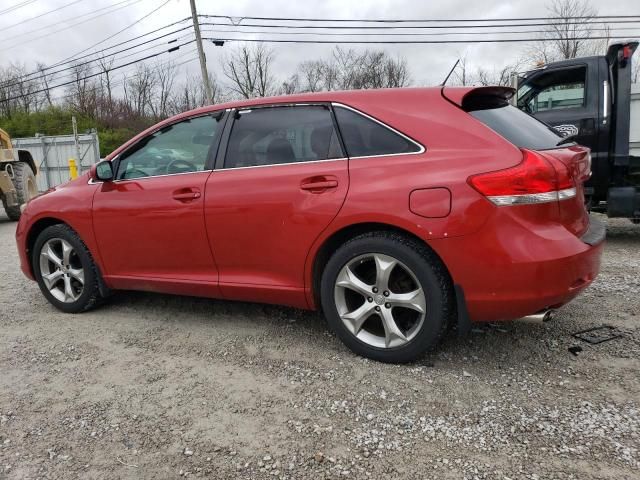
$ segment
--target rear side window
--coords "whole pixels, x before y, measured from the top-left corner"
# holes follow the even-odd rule
[[[469,111],[471,115],[480,121],[513,144],[521,148],[536,150],[554,149],[563,138],[559,135],[550,127],[531,116],[510,105],[493,108],[488,108]]]
[[[343,157],[340,145],[329,108],[321,105],[307,105],[303,106],[278,106],[239,111],[236,115],[225,158],[225,168],[274,165],[330,159]]]
[[[421,146],[404,136],[377,122],[355,111],[342,107],[335,107],[336,117],[342,136],[349,157],[363,157],[381,155],[388,155],[421,152]]]

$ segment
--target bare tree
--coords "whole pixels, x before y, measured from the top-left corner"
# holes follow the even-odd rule
[[[126,82],[125,87],[125,99],[131,107],[132,111],[139,116],[144,116],[150,109],[150,105],[155,87],[157,83],[157,76],[155,70],[146,64],[137,64],[136,71]]]
[[[522,68],[522,61],[519,60],[514,63],[506,65],[501,68],[495,69],[489,69],[481,67],[478,68],[472,78],[472,83],[476,85],[489,86],[493,85],[504,86],[511,86],[511,77],[512,73],[517,72]]]
[[[395,59],[387,58],[384,61],[384,72],[383,77],[385,81],[384,87],[403,87],[411,84],[408,66],[406,59],[397,56]]]
[[[173,88],[168,103],[168,114],[176,114],[193,109],[204,106],[209,104],[203,84],[198,77],[188,75],[184,83],[180,84],[177,88]],[[215,77],[209,72],[209,83],[211,87],[213,104],[220,102],[220,87]]]
[[[38,72],[39,72],[42,85],[42,89],[44,89],[44,96],[45,100],[50,108],[53,104],[49,87],[49,83],[52,78],[52,76],[46,73],[46,65],[40,62],[36,66]]]
[[[151,97],[150,106],[153,116],[157,119],[168,117],[171,96],[174,86],[177,69],[176,65],[172,62],[168,62],[163,64],[158,64],[155,68],[155,75],[156,79],[155,86],[157,91],[152,93]]]
[[[601,48],[602,42],[597,42],[591,39],[593,35],[594,19],[597,13],[588,0],[553,0],[547,7],[551,21],[544,29],[540,42],[535,42],[529,50],[529,55],[535,64],[547,63],[563,59],[570,59],[594,53],[594,50]]]
[[[173,113],[178,113],[193,109],[199,106],[199,102],[198,81],[195,77],[188,76],[186,80],[182,85],[179,92],[176,96],[173,103]]]
[[[451,85],[465,86],[472,83],[469,75],[466,55],[460,56],[459,61],[452,74],[451,79]]]
[[[114,99],[113,98],[113,88],[111,76],[111,72],[113,68],[114,56],[109,58],[100,58],[99,61],[100,69],[102,74],[99,78],[104,98],[103,98],[105,106],[106,114],[110,116],[113,114]]]
[[[300,91],[300,83],[298,74],[294,74],[286,80],[283,81],[279,89],[279,94],[285,94],[283,95],[292,94]]]
[[[410,81],[408,67],[405,59],[400,57],[392,58],[386,52],[366,50],[361,52],[351,49],[343,49],[336,46],[329,60],[318,60],[303,62],[298,69],[302,78],[300,86],[301,91],[321,91],[378,88],[401,87],[408,85]]]
[[[275,80],[271,72],[274,55],[273,51],[262,44],[258,44],[252,47],[245,45],[236,50],[227,57],[223,63],[223,73],[230,83],[229,89],[235,94],[244,98],[263,97],[267,96],[273,92]]]
[[[92,72],[91,68],[89,64],[74,64],[71,69],[71,74],[73,83],[67,89],[68,93],[67,97],[69,103],[73,109],[80,113],[90,116],[94,115],[96,110],[96,101],[98,85],[92,78],[87,78]]]
[[[327,77],[326,66],[326,62],[319,60],[315,60],[311,61],[306,61],[300,64],[298,68],[299,73],[299,77],[301,77],[299,88],[303,91],[308,92],[317,92],[325,89],[329,90],[326,86]]]
[[[5,106],[9,112],[16,111],[27,113],[38,110],[41,104],[42,95],[36,92],[40,89],[39,79],[30,75],[25,65],[16,63],[10,65],[5,71],[4,80],[0,86],[2,93],[0,93],[0,98],[4,98],[7,103]]]

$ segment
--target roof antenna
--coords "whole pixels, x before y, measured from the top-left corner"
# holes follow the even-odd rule
[[[446,83],[458,65],[460,61],[460,59],[459,57],[447,75],[444,80],[440,85],[440,86],[444,87]]]

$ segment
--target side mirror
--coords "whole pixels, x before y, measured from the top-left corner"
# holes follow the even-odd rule
[[[113,181],[114,175],[111,162],[105,160],[99,162],[92,167],[91,172],[91,177],[94,181],[98,181],[107,182]]]

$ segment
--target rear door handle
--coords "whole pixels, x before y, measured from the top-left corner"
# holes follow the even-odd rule
[[[173,199],[184,202],[194,200],[200,198],[201,194],[199,190],[189,188],[185,188],[174,191],[172,195]]]
[[[326,177],[322,176],[320,177],[315,177],[303,180],[301,183],[300,188],[303,190],[319,193],[328,189],[335,188],[338,186],[338,180],[334,177]]]

